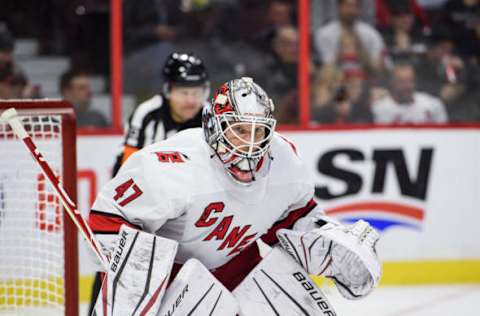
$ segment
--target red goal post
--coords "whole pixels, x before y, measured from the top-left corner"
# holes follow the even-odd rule
[[[78,287],[78,250],[76,229],[59,200],[24,146],[14,135],[7,122],[0,122],[0,152],[2,156],[0,160],[0,315],[67,315],[77,316],[79,310]],[[65,190],[72,199],[76,201],[76,127],[74,110],[68,102],[57,100],[9,100],[0,102],[0,113],[13,106],[18,112],[21,122],[60,177]]]

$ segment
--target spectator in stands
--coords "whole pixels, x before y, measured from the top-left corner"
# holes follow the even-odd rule
[[[315,77],[312,84],[312,95],[311,108],[312,112],[317,111],[331,102],[335,93],[339,88],[342,84],[344,79],[343,74],[335,65],[327,65],[322,67],[319,71],[315,73]]]
[[[451,31],[453,36],[452,37],[460,54],[468,59],[475,59],[476,64],[480,63],[480,0],[449,0],[443,11],[445,16],[443,22]]]
[[[11,64],[2,64],[4,65],[0,65],[0,99],[12,99],[16,98],[16,92],[14,88],[14,82],[12,66]]]
[[[40,88],[38,85],[30,85],[24,72],[14,60],[13,55],[14,43],[14,38],[12,34],[4,23],[0,22],[0,91],[0,98],[5,99],[20,99],[27,98],[32,99],[41,97]]]
[[[312,111],[312,121],[316,123],[325,124],[363,123],[368,123],[372,122],[372,116],[369,107],[369,96],[368,81],[363,72],[344,72],[342,82],[332,92],[332,96],[328,103],[323,106],[313,106]]]
[[[293,123],[298,121],[298,102],[297,81],[298,59],[298,43],[299,39],[297,29],[292,26],[285,26],[276,30],[275,35],[271,43],[271,51],[267,58],[261,73],[258,73],[254,76],[261,86],[267,91],[274,102],[276,107],[275,111],[278,123]]]
[[[18,99],[30,99],[41,98],[40,89],[39,85],[30,85],[26,76],[22,69],[15,65],[13,65],[12,75],[11,80],[12,84],[13,98]]]
[[[320,61],[324,64],[340,64],[347,62],[351,59],[360,60],[374,70],[381,70],[383,67],[383,60],[385,49],[383,40],[379,32],[367,23],[363,22],[358,19],[359,10],[358,5],[358,0],[338,0],[338,13],[339,19],[332,21],[315,31],[313,40],[315,49],[319,55]],[[351,50],[347,55],[341,52],[342,47],[355,45],[355,49]]]
[[[478,111],[479,106],[478,97],[478,87],[480,83],[480,71],[479,67],[475,62],[468,58],[463,58],[457,54],[457,50],[453,36],[448,30],[444,30],[437,28],[430,39],[429,48],[425,57],[417,63],[416,68],[418,83],[418,89],[439,97],[446,106],[450,121],[458,122],[467,121],[471,121],[479,118]]]
[[[464,60],[456,54],[453,36],[447,29],[436,29],[434,33],[430,36],[428,44],[429,44],[428,50],[424,58],[419,61],[416,67],[416,72],[418,73],[419,89],[440,97],[444,100],[449,98],[445,93],[446,85],[465,82],[467,74]]]
[[[416,25],[415,16],[409,8],[404,2],[395,2],[390,9],[391,15],[391,25],[382,33],[389,51],[389,56],[393,58],[393,60],[406,59],[412,59],[426,52],[426,39],[422,29]]]
[[[396,9],[396,7],[400,6],[406,8],[415,18],[419,23],[420,27],[426,32],[429,32],[431,29],[431,24],[430,17],[424,10],[420,3],[423,4],[424,0],[420,1],[416,0],[375,0],[376,6],[376,26],[382,29],[392,26],[392,18]]]
[[[419,89],[430,93],[440,97],[447,108],[447,110],[451,122],[471,122],[480,119],[480,108],[478,87],[480,86],[480,68],[476,60],[468,57],[459,55],[453,36],[449,31],[440,29],[435,32],[431,38],[430,48],[425,57],[421,62],[417,64],[418,84]]]
[[[1,22],[0,23],[0,66],[13,63],[13,55],[14,43],[14,39],[12,35],[5,24]]]
[[[372,74],[376,72],[377,68],[373,61],[368,54],[368,52],[363,46],[359,37],[355,33],[349,32],[344,32],[341,36],[336,60],[336,64],[342,71],[347,72],[365,72]]]
[[[398,124],[411,123],[415,124],[420,123],[444,123],[448,121],[447,113],[443,104],[439,99],[426,93],[416,91],[415,76],[415,71],[412,65],[408,64],[395,65],[391,75],[390,90],[390,94],[372,104],[372,109],[375,123]]]
[[[77,121],[77,126],[81,128],[86,127],[106,128],[108,125],[107,121],[102,114],[90,108],[92,100],[92,93],[90,80],[87,74],[80,71],[70,70],[62,74],[60,81],[60,90],[62,97],[73,105],[75,109]]]
[[[323,107],[319,110],[314,112],[312,116],[312,120],[316,123],[325,124],[341,124],[349,122],[349,118],[352,114],[353,106],[349,96],[346,90],[345,86],[341,85],[334,93],[335,94],[333,100],[327,105]]]
[[[271,0],[267,8],[265,14],[266,18],[264,22],[266,25],[262,26],[260,30],[256,30],[250,34],[255,34],[255,36],[250,36],[255,47],[264,52],[268,52],[271,48],[270,42],[271,43],[276,34],[276,30],[283,27],[294,25],[293,15],[294,17],[294,9],[292,1],[286,0]]]
[[[186,19],[184,15],[180,9],[181,1],[173,0],[164,0],[160,1],[152,0],[125,0],[123,3],[123,13],[124,52],[125,56],[124,63],[124,91],[139,96],[149,95],[155,92],[163,83],[161,75],[163,66],[167,58],[174,50],[173,42],[177,39],[182,31],[179,24],[182,21]]]
[[[311,22],[312,30],[315,30],[331,21],[338,19],[338,11],[337,4],[338,0],[311,0]],[[367,23],[371,25],[375,25],[376,15],[376,3],[379,0],[359,0],[359,17],[362,21]]]
[[[40,90],[38,86],[32,86],[28,84],[28,81],[25,75],[21,69],[15,65],[11,63],[0,65],[0,99],[22,99],[29,98],[27,99],[40,98]]]

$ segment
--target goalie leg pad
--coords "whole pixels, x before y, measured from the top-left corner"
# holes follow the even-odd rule
[[[103,282],[101,290],[92,315],[97,316],[135,316],[139,315],[152,316],[157,315],[168,281],[178,245],[176,241],[164,238],[128,227],[123,225],[120,231],[117,246],[112,254],[109,267]]]
[[[310,278],[306,272],[290,255],[280,248],[274,248],[243,281],[233,292],[241,308],[240,315],[245,316],[257,315],[268,316],[274,316],[283,315],[287,316],[298,315],[319,315],[332,316],[337,315],[325,296]]]
[[[207,269],[200,261],[193,259],[189,259],[182,267],[178,274],[166,292],[158,316],[190,315],[195,316],[209,315],[214,316],[234,316],[238,314],[239,310],[237,302],[233,296]]]

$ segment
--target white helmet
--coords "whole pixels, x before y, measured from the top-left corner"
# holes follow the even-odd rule
[[[203,108],[202,119],[203,127],[207,142],[221,161],[228,172],[236,182],[247,185],[254,181],[260,176],[265,175],[268,171],[270,163],[270,147],[276,123],[272,115],[274,108],[273,102],[267,95],[265,91],[250,78],[244,77],[240,79],[235,79],[223,84],[215,93],[211,103]]]

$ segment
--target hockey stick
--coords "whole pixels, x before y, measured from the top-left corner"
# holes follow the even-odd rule
[[[17,113],[14,107],[6,110],[1,114],[0,119],[8,122],[16,136],[22,141],[37,163],[59,197],[66,211],[78,229],[106,270],[108,270],[109,262],[105,255],[101,251],[102,247],[101,246],[93,234],[89,226],[81,215],[73,201],[70,198],[62,186],[61,183],[53,171],[50,166],[36,146],[33,140],[29,135],[20,121]]]

